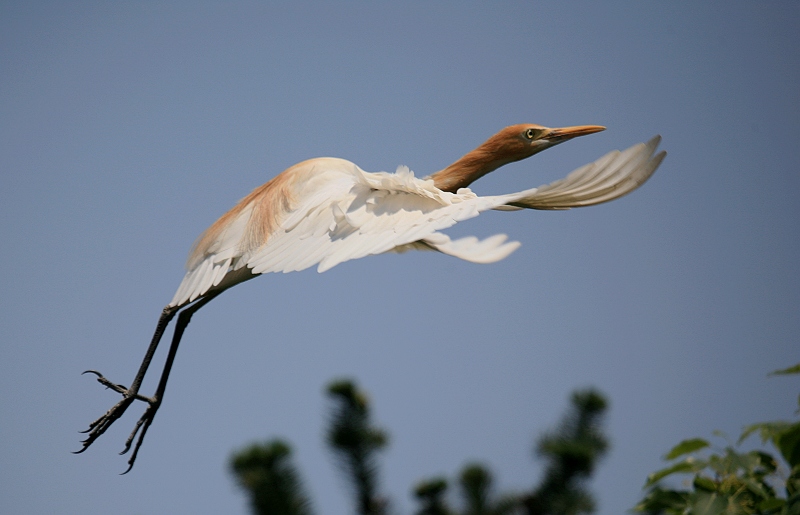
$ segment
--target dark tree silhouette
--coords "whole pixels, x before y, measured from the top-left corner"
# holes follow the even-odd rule
[[[573,393],[571,409],[556,431],[544,435],[538,442],[537,453],[548,462],[544,477],[539,487],[522,500],[526,513],[533,515],[571,515],[583,513],[590,513],[594,511],[594,500],[584,484],[592,473],[599,460],[605,453],[609,445],[601,429],[602,416],[606,410],[607,402],[599,392],[592,390]]]
[[[454,510],[449,506],[446,498],[448,483],[446,478],[439,477],[420,482],[413,492],[420,504],[417,515],[507,515],[524,513],[542,515],[574,515],[591,512],[595,505],[584,485],[609,445],[599,426],[607,403],[600,393],[592,390],[573,393],[571,409],[556,430],[545,434],[538,443],[537,452],[549,462],[543,480],[531,493],[495,495],[491,471],[479,464],[469,464],[462,469],[458,479],[462,510]],[[388,500],[379,494],[377,453],[387,445],[388,437],[385,431],[372,425],[368,398],[351,380],[332,382],[326,390],[333,402],[330,408],[326,440],[355,497],[355,511],[361,515],[382,515],[388,511]],[[290,450],[286,444],[276,440],[263,445],[252,445],[232,457],[231,468],[239,483],[250,495],[254,513],[260,515],[288,515],[312,513],[297,472],[289,462]]]
[[[447,488],[447,480],[444,478],[434,478],[422,482],[417,485],[414,490],[414,495],[422,505],[415,515],[453,515],[453,513],[446,504],[444,498]]]
[[[352,484],[356,500],[358,513],[362,515],[377,515],[386,512],[386,500],[377,495],[378,471],[376,452],[387,445],[388,435],[382,430],[371,426],[369,404],[366,394],[358,390],[351,380],[334,381],[328,388],[328,394],[336,402],[331,410],[327,441],[333,451],[339,466],[346,473]]]
[[[493,493],[493,478],[489,470],[480,464],[471,464],[464,467],[460,473],[459,482],[461,489],[461,493],[465,508],[462,515],[504,515],[513,513],[519,503],[516,496],[506,495],[496,499]]]
[[[608,442],[601,429],[602,416],[606,410],[607,402],[599,392],[592,390],[574,392],[570,410],[557,428],[541,437],[537,446],[537,453],[549,462],[541,483],[529,493],[495,496],[492,492],[492,476],[488,469],[479,464],[466,465],[461,471],[459,481],[464,508],[461,513],[449,507],[445,499],[447,483],[445,478],[437,478],[420,483],[414,493],[422,506],[418,514],[501,515],[516,513],[543,515],[573,515],[593,512],[594,502],[584,483],[590,476],[599,460],[608,448]]]
[[[310,502],[303,491],[302,483],[297,472],[290,462],[291,449],[287,444],[279,440],[273,440],[264,444],[254,444],[236,453],[230,460],[230,468],[240,486],[248,493],[253,513],[260,515],[311,515]]]

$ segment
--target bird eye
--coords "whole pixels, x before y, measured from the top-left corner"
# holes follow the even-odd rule
[[[542,132],[541,130],[532,128],[528,128],[525,132],[525,137],[530,140],[534,140],[541,136]]]

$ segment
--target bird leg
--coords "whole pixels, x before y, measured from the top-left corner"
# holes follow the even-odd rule
[[[184,332],[190,321],[193,314],[221,292],[215,292],[204,297],[182,311],[178,316],[171,344],[161,377],[153,398],[146,399],[149,405],[143,415],[137,422],[133,430],[127,439],[123,450],[120,454],[128,453],[135,438],[136,443],[128,463],[128,468],[123,474],[127,473],[132,469],[147,431],[154,419],[156,413],[161,404],[176,353]],[[138,432],[138,440],[136,438]]]
[[[138,421],[126,442],[122,454],[127,454],[138,432],[139,436],[128,463],[129,467],[123,474],[131,470],[147,430],[152,422],[161,403],[176,352],[182,336],[193,314],[220,292],[207,295],[185,309],[179,314],[168,355],[155,395],[151,398],[139,394],[139,389],[165,329],[180,308],[167,306],[163,310],[149,347],[130,388],[111,382],[100,373],[91,369],[85,372],[95,374],[98,382],[122,395],[122,399],[103,415],[89,425],[87,438],[82,442],[83,446],[77,453],[83,452],[117,420],[121,417],[134,400],[141,400],[148,404],[146,411]]]
[[[92,370],[87,370],[84,374],[91,373],[96,375],[98,382],[122,395],[122,399],[103,415],[91,423],[86,431],[89,436],[82,442],[83,448],[75,453],[80,453],[84,451],[116,421],[126,410],[131,403],[136,399],[147,401],[147,399],[140,396],[138,390],[141,384],[164,332],[177,310],[176,308],[166,306],[162,312],[149,347],[130,388],[110,382],[99,372]]]

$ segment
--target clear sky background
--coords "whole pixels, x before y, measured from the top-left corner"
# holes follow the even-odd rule
[[[383,456],[381,488],[398,514],[413,512],[412,485],[430,475],[454,476],[468,460],[489,465],[502,491],[530,488],[543,467],[532,455],[535,438],[558,422],[574,389],[595,385],[612,401],[606,425],[614,446],[591,483],[602,515],[621,514],[639,499],[646,474],[662,466],[661,456],[680,439],[725,431],[734,440],[745,423],[789,417],[796,407],[797,379],[765,377],[770,371],[797,363],[800,347],[800,2],[606,2],[265,3],[261,2],[0,2],[0,285],[0,513],[245,514],[248,506],[226,469],[230,453],[248,443],[278,436],[289,439],[319,514],[350,513],[348,493],[323,443],[327,382],[350,376],[371,394],[377,423],[388,429],[392,442]],[[624,148],[660,133],[669,155],[656,175],[637,192],[611,204],[565,212],[488,213],[448,231],[451,235],[507,233],[524,245],[500,264],[476,265],[433,253],[379,256],[346,263],[320,275],[314,271],[259,277],[224,294],[195,315],[178,355],[164,402],[131,474],[118,452],[144,406],[135,406],[85,454],[75,456],[83,430],[119,397],[80,372],[93,367],[117,383],[131,383],[159,315],[182,279],[184,258],[197,235],[249,191],[298,161],[317,156],[346,157],[368,171],[393,170],[403,163],[422,176],[442,168],[506,125],[525,122],[556,126],[602,123],[609,130],[572,141],[486,177],[472,186],[480,194],[512,192],[549,182],[613,149]],[[161,360],[142,391],[153,392]]]

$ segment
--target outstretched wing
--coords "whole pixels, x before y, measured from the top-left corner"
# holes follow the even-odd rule
[[[318,271],[323,272],[345,261],[394,250],[418,242],[449,254],[458,255],[457,245],[439,231],[500,205],[503,201],[495,197],[479,197],[467,189],[456,194],[440,191],[431,182],[418,179],[403,166],[394,174],[364,172],[354,168],[353,181],[346,189],[320,203],[318,195],[297,207],[264,246],[245,256],[246,264],[256,274],[272,272],[291,272],[318,265]],[[501,259],[516,247],[496,239],[484,243],[484,251],[463,252],[464,258],[487,262],[491,250],[496,253],[499,246],[507,253],[496,258]]]
[[[655,153],[661,138],[657,135],[648,142],[635,145],[624,151],[612,151],[595,161],[576,169],[563,179],[554,182],[548,185],[518,193],[518,197],[509,201],[508,206],[544,210],[556,210],[600,204],[623,196],[638,188],[653,174],[666,155],[665,151]]]
[[[352,163],[340,159],[323,158],[308,161],[283,173],[280,188],[265,188],[260,195],[250,195],[209,230],[199,240],[201,247],[195,250],[187,266],[188,270],[172,301],[171,306],[183,305],[210,291],[223,289],[262,273],[299,271],[315,265],[323,272],[342,262],[384,252],[417,248],[427,248],[479,263],[501,260],[518,247],[518,243],[505,241],[505,235],[500,235],[480,241],[472,237],[453,241],[438,231],[506,203],[506,197],[479,197],[467,189],[455,193],[444,192],[433,186],[433,181],[417,179],[407,168],[401,166],[395,174],[365,172]],[[266,205],[283,207],[260,216]],[[266,232],[258,225],[268,222],[273,226]]]

